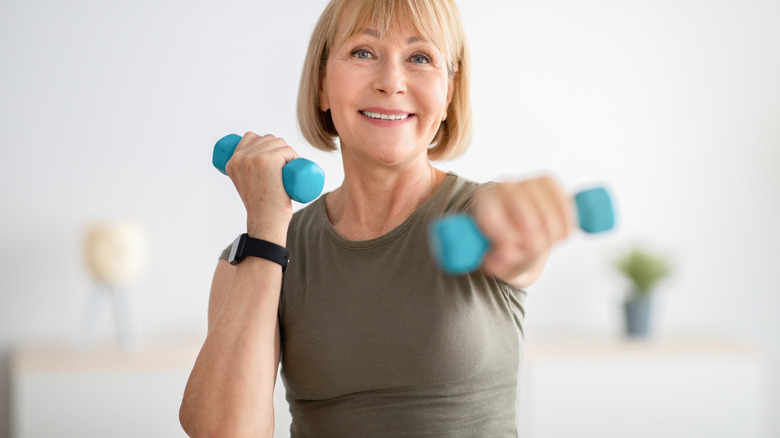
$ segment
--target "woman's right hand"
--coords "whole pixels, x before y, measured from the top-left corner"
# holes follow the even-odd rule
[[[287,229],[292,216],[292,203],[284,188],[282,176],[282,167],[299,156],[283,139],[270,134],[260,136],[252,132],[247,132],[237,146],[225,169],[237,190],[247,211],[247,231],[250,236],[270,241],[285,246]]]

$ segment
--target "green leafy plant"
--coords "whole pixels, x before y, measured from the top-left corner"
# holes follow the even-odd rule
[[[614,264],[617,269],[630,280],[633,286],[633,296],[643,297],[652,292],[657,283],[669,275],[671,271],[670,263],[664,258],[640,247],[636,246],[617,259]]]

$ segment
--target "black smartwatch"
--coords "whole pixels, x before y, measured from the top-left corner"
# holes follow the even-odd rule
[[[278,263],[282,267],[282,271],[285,272],[289,259],[289,251],[285,248],[276,244],[263,240],[250,237],[246,232],[238,236],[234,242],[231,251],[228,261],[231,265],[235,265],[242,261],[247,256],[251,256],[258,257]]]

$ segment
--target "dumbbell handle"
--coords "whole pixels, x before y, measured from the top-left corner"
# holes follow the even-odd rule
[[[446,272],[453,274],[461,274],[474,271],[481,265],[482,260],[490,245],[471,217],[464,214],[454,214],[434,221],[429,230],[429,243],[435,259]],[[579,192],[575,196],[575,203],[579,218],[579,225],[582,230],[589,233],[597,233],[613,229],[615,222],[615,215],[611,197],[605,188],[597,187]]]
[[[315,163],[304,158],[297,158],[285,164],[282,170],[283,183],[285,190],[291,199],[303,203],[307,203],[317,198],[321,193],[324,186],[324,171]],[[212,159],[213,165],[221,172],[226,175],[226,166],[242,137],[236,134],[229,134],[215,143]]]

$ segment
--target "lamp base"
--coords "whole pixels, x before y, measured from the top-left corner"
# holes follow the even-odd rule
[[[120,287],[103,282],[96,282],[93,287],[79,342],[79,347],[84,350],[88,350],[93,347],[96,334],[98,319],[101,312],[102,303],[108,299],[113,309],[116,341],[120,349],[127,353],[132,353],[138,350],[140,346],[132,326],[130,310],[126,291]]]

